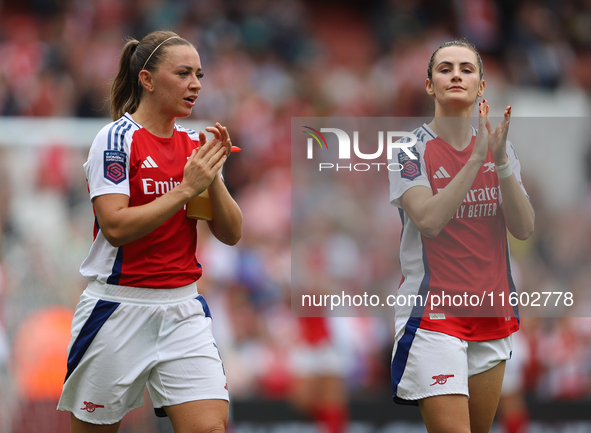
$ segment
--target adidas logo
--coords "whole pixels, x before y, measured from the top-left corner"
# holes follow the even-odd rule
[[[143,162],[141,166],[143,168],[157,168],[158,166],[155,161],[150,157],[152,156],[148,156]]]
[[[445,178],[449,178],[451,177],[444,168],[445,167],[441,166],[439,168],[433,177],[434,178],[438,179]]]

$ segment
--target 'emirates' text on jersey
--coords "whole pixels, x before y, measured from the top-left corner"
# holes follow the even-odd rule
[[[448,185],[466,163],[471,155],[475,139],[475,129],[470,145],[460,152],[438,137],[426,124],[412,132],[417,136],[417,143],[411,150],[417,157],[417,161],[412,159],[402,152],[398,155],[398,160],[390,161],[399,163],[404,167],[400,172],[390,171],[390,202],[400,208],[403,227],[400,258],[403,277],[398,290],[398,295],[420,295],[427,302],[423,309],[414,309],[411,316],[409,307],[397,308],[396,331],[409,326],[445,333],[462,339],[482,341],[506,337],[518,329],[518,312],[507,302],[510,292],[515,291],[511,275],[506,225],[501,210],[502,201],[498,178],[490,151],[462,204],[437,237],[429,238],[421,234],[401,207],[399,199],[412,186],[426,186],[436,194]],[[453,309],[431,306],[431,296],[444,294],[452,295],[478,295],[483,301],[483,307],[477,306],[465,310],[459,315],[472,317],[454,317]],[[513,172],[521,185],[520,165],[513,146],[507,140],[507,153],[511,159]],[[505,295],[505,308],[501,307],[501,294]],[[487,295],[482,299],[485,290]]]
[[[172,138],[159,138],[138,125],[127,112],[122,118],[107,125],[99,132],[90,149],[88,160],[84,165],[91,198],[106,194],[123,194],[129,196],[129,207],[139,206],[157,199],[182,182],[184,165],[192,151],[198,144],[197,132],[176,125]],[[89,253],[80,270],[83,276],[105,283],[125,286],[153,288],[172,288],[184,286],[197,280],[201,275],[201,267],[195,256],[197,243],[196,220],[186,217],[186,208],[183,208],[152,232],[136,240],[117,248],[108,243],[101,231],[95,214],[94,240]]]

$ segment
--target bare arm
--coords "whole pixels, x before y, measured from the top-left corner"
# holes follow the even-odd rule
[[[208,221],[208,225],[213,235],[220,241],[228,245],[235,245],[240,239],[242,235],[242,213],[239,207],[229,193],[221,177],[220,173],[217,173],[208,188],[209,198],[212,210],[212,220]],[[219,138],[226,147],[227,155],[231,153],[232,144],[227,129],[218,123],[216,126],[219,132]]]
[[[208,225],[213,235],[220,241],[228,245],[235,245],[240,239],[242,235],[242,213],[236,202],[232,198],[218,173],[208,189],[208,192],[212,210],[212,220],[208,221]]]
[[[466,164],[446,187],[437,194],[434,195],[430,188],[423,186],[419,186],[411,188],[404,193],[400,199],[401,205],[413,223],[421,233],[430,238],[436,237],[456,212],[464,200],[482,164],[483,163],[470,158]]]
[[[479,127],[472,154],[467,162],[447,186],[437,194],[433,195],[432,190],[425,186],[409,188],[400,198],[401,205],[413,223],[422,234],[428,237],[436,237],[453,216],[464,200],[478,172],[486,158],[488,150],[488,133],[485,127],[486,117],[482,109],[479,118]]]
[[[193,151],[185,166],[182,183],[177,186],[156,200],[140,206],[129,207],[129,197],[121,194],[108,194],[95,197],[93,202],[100,228],[107,241],[112,245],[117,247],[138,239],[153,231],[183,207],[190,199],[199,194],[207,188],[225,161],[227,148],[219,139],[214,138],[200,147],[199,151]],[[205,143],[205,134],[201,133],[203,141]]]
[[[523,191],[514,174],[510,176],[499,180],[501,188],[502,200],[501,209],[503,213],[508,230],[514,237],[520,240],[526,240],[533,234],[535,217],[534,211],[528,198]]]
[[[535,217],[533,209],[528,198],[522,189],[514,174],[509,175],[511,176],[499,179],[501,191],[502,199],[501,209],[509,232],[516,238],[522,240],[528,239],[534,231],[534,223]],[[488,118],[486,125],[489,135],[489,146],[496,166],[501,166],[508,162],[506,151],[506,146],[508,130],[510,122],[511,108],[509,105],[505,110],[503,119],[494,131]],[[486,113],[488,115],[488,105]]]

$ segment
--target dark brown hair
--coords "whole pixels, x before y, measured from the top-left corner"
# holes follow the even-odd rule
[[[139,72],[144,69],[154,72],[164,57],[166,47],[174,45],[193,45],[186,40],[179,37],[176,33],[169,31],[154,31],[139,41],[132,38],[128,39],[121,53],[118,72],[111,86],[111,106],[110,110],[113,120],[119,119],[125,112],[134,113],[138,108],[144,88],[139,80]],[[165,41],[167,42],[160,46]]]
[[[445,42],[438,47],[433,53],[430,59],[428,66],[427,74],[429,79],[432,80],[432,72],[434,60],[435,55],[440,49],[452,46],[456,46],[465,47],[473,51],[476,55],[478,63],[480,80],[482,80],[483,76],[483,65],[481,57],[475,45],[471,43],[464,38],[459,38],[451,41]]]

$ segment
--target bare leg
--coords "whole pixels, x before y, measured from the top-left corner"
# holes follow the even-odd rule
[[[332,376],[322,376],[318,378],[317,383],[319,387],[317,391],[321,399],[317,407],[316,416],[323,427],[323,431],[330,433],[342,433],[346,431],[348,420],[348,395],[344,380],[339,376],[336,375]]]
[[[311,413],[312,411],[317,405],[319,397],[316,391],[315,382],[313,378],[307,377],[297,377],[294,382],[291,398],[292,402],[297,409],[307,414]]]
[[[471,433],[488,433],[492,425],[499,402],[505,367],[505,361],[503,361],[491,369],[479,374],[469,377],[468,384],[470,396],[469,405]]]
[[[228,411],[229,405],[226,400],[216,399],[211,399],[207,400],[199,400],[166,407],[164,408],[172,424],[175,433],[224,433],[228,420]]]
[[[322,398],[322,401],[331,404],[346,405],[348,400],[347,389],[342,378],[338,376],[320,376],[317,381],[320,386],[317,392],[321,394]]]
[[[72,414],[71,415],[70,429],[71,433],[117,433],[119,429],[121,422],[109,425],[101,425],[93,424],[82,421],[78,419]]]
[[[322,431],[331,432],[341,432],[345,430],[348,419],[348,394],[342,378],[338,376],[314,376],[312,377],[300,377],[295,381],[292,394],[292,402],[296,408],[312,419],[318,422],[322,427]]]
[[[470,416],[467,396],[450,394],[448,395],[435,396],[419,400],[419,407],[428,432],[431,433],[470,433]]]
[[[505,366],[505,361],[503,361],[488,371],[472,376],[468,380],[470,399],[462,395],[445,395],[426,398],[418,402],[426,426],[429,433],[449,433],[453,432],[464,433],[488,433],[492,425],[499,401]]]

